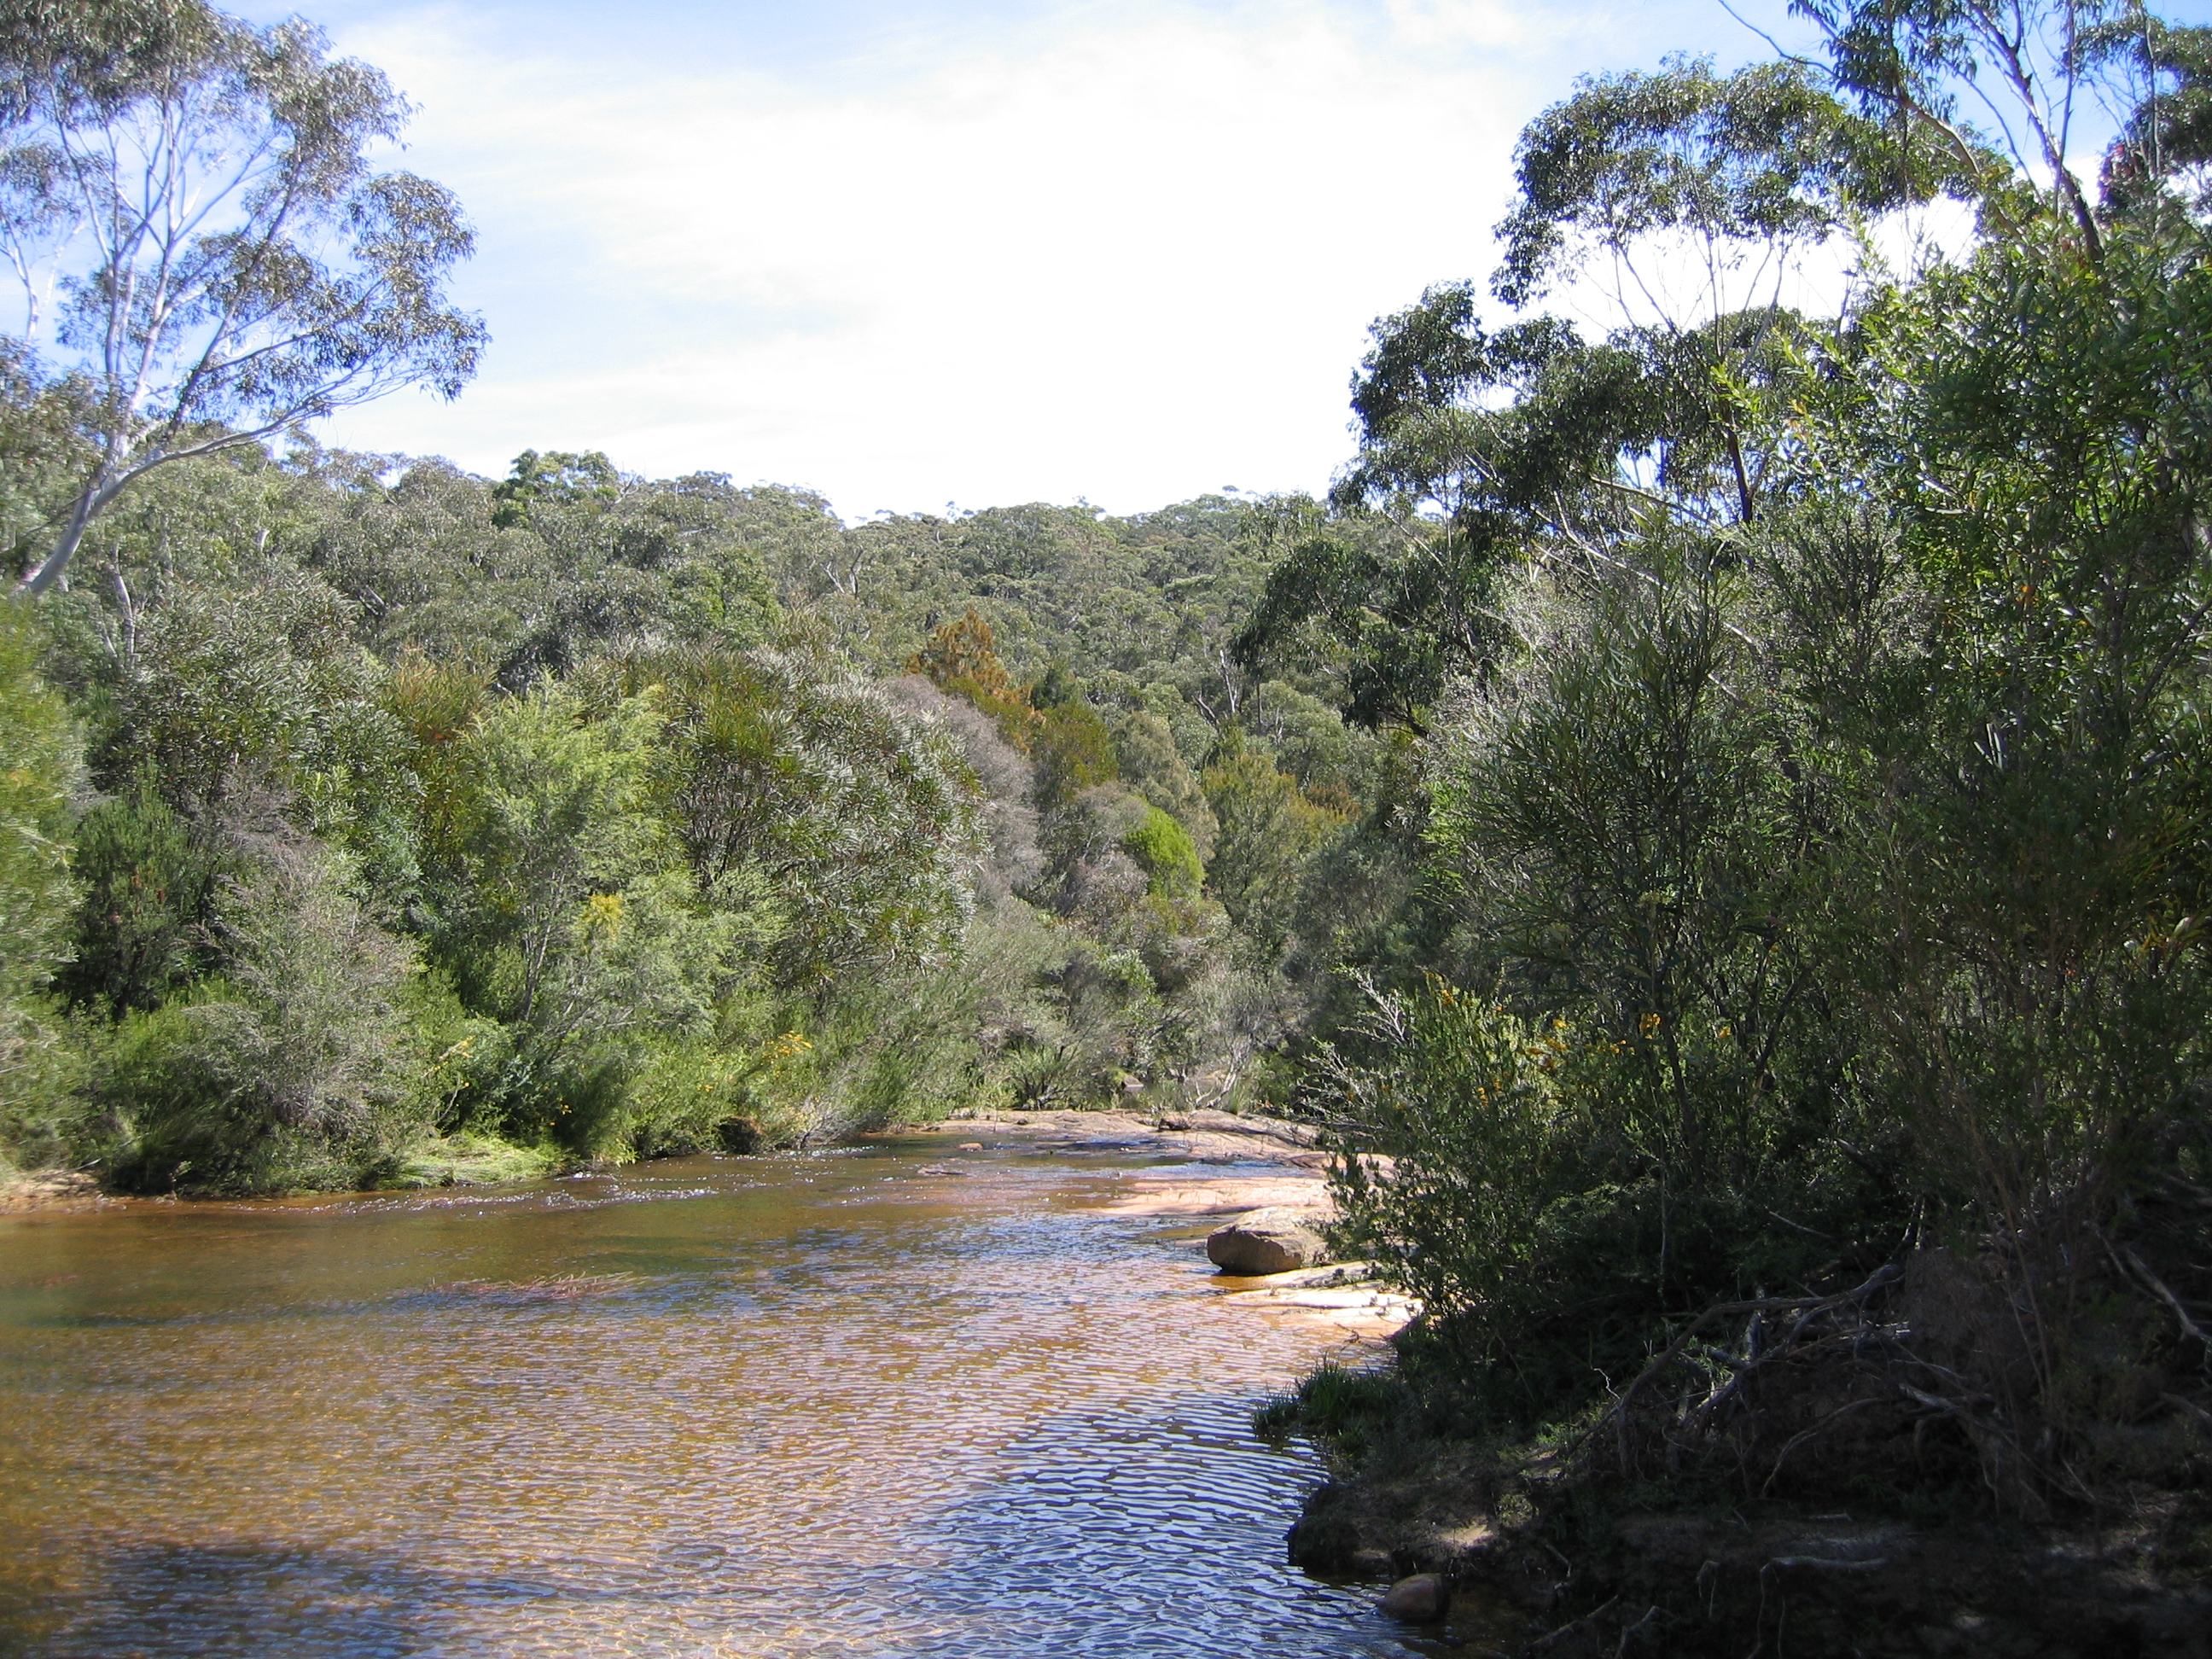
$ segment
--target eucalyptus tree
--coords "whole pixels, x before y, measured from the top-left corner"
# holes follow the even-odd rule
[[[2133,105],[2106,155],[2100,182],[2106,211],[2136,212],[2149,202],[2172,201],[2201,216],[2212,206],[2212,27],[2170,25],[2148,16],[2111,21],[2089,34],[2083,59],[2125,81],[2136,92]]]
[[[770,964],[781,984],[819,995],[846,979],[951,960],[973,902],[972,879],[985,851],[977,783],[952,735],[827,659],[764,650],[740,653],[696,647],[637,656],[623,664],[624,676],[660,688],[670,717],[656,748],[662,803],[701,893],[716,902],[762,893],[788,918]]]
[[[330,58],[321,33],[297,19],[261,29],[193,0],[6,0],[0,18],[0,236],[21,293],[21,336],[74,395],[84,447],[43,551],[21,580],[35,595],[61,580],[92,521],[139,477],[168,463],[266,439],[312,419],[414,384],[453,398],[473,374],[486,336],[479,320],[452,306],[444,285],[453,266],[472,251],[472,235],[451,191],[412,173],[375,170],[372,150],[400,133],[409,108],[380,72],[356,60]]]
[[[1508,319],[1486,325],[1475,283],[1449,281],[1376,324],[1352,387],[1362,447],[1332,495],[1336,517],[1275,568],[1235,648],[1249,668],[1317,648],[1340,661],[1348,718],[1421,729],[1453,677],[1487,671],[1506,636],[1494,584],[1524,558],[1620,574],[1622,540],[1654,511],[1690,533],[1725,532],[1756,520],[1788,472],[1797,375],[1850,346],[1834,324],[1792,310],[1793,276],[1820,248],[1844,241],[1871,252],[1869,231],[1886,216],[1946,198],[1974,208],[1987,234],[2016,236],[2050,204],[2095,260],[2113,214],[2171,201],[2201,211],[2212,142],[2212,32],[2165,24],[2131,0],[2059,0],[2021,6],[1969,0],[1805,0],[1796,8],[1826,34],[1828,62],[1786,58],[1721,76],[1708,63],[1675,58],[1657,70],[1593,76],[1528,125],[1516,151],[1516,202],[1497,229],[1504,256],[1489,289]],[[2075,170],[2084,112],[2097,106],[2118,117],[2097,203]],[[1601,339],[1539,307],[1570,286],[1609,302],[1622,321]],[[1869,258],[1870,286],[1888,276]]]
[[[1961,160],[1970,160],[1994,191],[2033,195],[2038,177],[2094,260],[2101,256],[2104,236],[2095,204],[2073,166],[2078,122],[2096,112],[2097,68],[2112,59],[2095,48],[2116,28],[2124,35],[2159,27],[2140,0],[1793,0],[1792,10],[1814,22],[1825,35],[1835,85],[1885,125],[1920,124],[1942,131]],[[2000,154],[1970,125],[1969,113],[1987,116]]]
[[[1820,327],[1792,307],[1806,261],[1820,246],[1857,234],[1870,216],[1976,191],[1990,157],[1977,149],[1963,161],[1937,126],[1909,112],[1900,124],[1858,112],[1809,64],[1769,62],[1723,76],[1707,61],[1674,58],[1658,70],[1593,77],[1528,125],[1516,149],[1517,203],[1497,230],[1504,256],[1489,286],[1510,319],[1486,326],[1473,283],[1438,283],[1407,310],[1377,321],[1352,387],[1362,448],[1332,495],[1338,519],[1279,566],[1235,648],[1254,667],[1317,635],[1345,656],[1349,717],[1422,729],[1448,681],[1492,663],[1505,635],[1493,590],[1501,572],[1530,556],[1593,571],[1619,568],[1619,541],[1651,513],[1704,533],[1751,523],[1763,510],[1788,427],[1787,386]],[[1570,284],[1610,300],[1621,324],[1600,339],[1538,307]]]

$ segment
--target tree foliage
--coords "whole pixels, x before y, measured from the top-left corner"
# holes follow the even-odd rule
[[[66,1115],[65,1057],[46,994],[55,975],[68,962],[70,914],[76,897],[70,866],[70,796],[79,767],[78,738],[64,702],[37,674],[35,640],[27,617],[0,605],[0,908],[9,921],[0,944],[0,1160],[12,1151],[34,1158],[52,1153]]]
[[[64,573],[92,521],[139,477],[173,461],[268,436],[336,408],[420,383],[452,398],[472,374],[484,338],[482,325],[448,305],[441,286],[449,268],[471,251],[471,236],[450,192],[410,173],[372,171],[368,149],[400,132],[406,106],[380,73],[355,60],[328,58],[320,33],[297,20],[260,30],[192,0],[123,0],[59,9],[33,0],[1,14],[0,233],[24,289],[21,339],[52,352],[76,404],[86,454],[46,549],[22,578],[26,592],[44,592]]]

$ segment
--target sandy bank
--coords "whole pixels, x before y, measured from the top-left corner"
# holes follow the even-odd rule
[[[48,1171],[0,1175],[0,1215],[40,1210],[88,1209],[118,1201],[102,1194],[92,1176],[76,1172]]]
[[[1024,1112],[960,1114],[933,1125],[890,1133],[938,1134],[970,1128],[984,1144],[1025,1144],[1041,1150],[1076,1151],[1127,1150],[1179,1153],[1200,1163],[1270,1162],[1308,1171],[1311,1181],[1322,1181],[1328,1159],[1312,1126],[1278,1119],[1206,1110],[1155,1117],[1123,1112],[1065,1109]]]
[[[892,1132],[893,1135],[967,1133],[983,1149],[1018,1146],[1042,1152],[1126,1151],[1179,1155],[1191,1163],[1224,1165],[1220,1175],[1196,1175],[1188,1169],[1133,1176],[1097,1208],[1119,1215],[1205,1223],[1273,1208],[1310,1211],[1322,1218],[1334,1212],[1325,1172],[1328,1160],[1312,1127],[1282,1120],[1207,1111],[1152,1117],[1118,1112],[1060,1110],[964,1115],[923,1129]],[[1418,1313],[1418,1304],[1370,1282],[1366,1264],[1352,1261],[1252,1278],[1209,1273],[1199,1279],[1206,1304],[1248,1313],[1326,1323],[1360,1346],[1383,1343]],[[1253,1164],[1273,1166],[1262,1175],[1249,1171]],[[1189,1242],[1195,1249],[1205,1235],[1195,1232]]]
[[[1195,1176],[1188,1170],[1134,1176],[1101,1207],[1125,1215],[1205,1219],[1278,1206],[1328,1214],[1334,1210],[1325,1176],[1328,1157],[1310,1125],[1207,1111],[1156,1119],[1117,1112],[1061,1110],[958,1115],[927,1128],[891,1132],[884,1138],[968,1133],[984,1149],[1018,1146],[1042,1152],[1132,1152],[1176,1155],[1196,1164],[1274,1166],[1266,1174],[1224,1170],[1220,1176]]]

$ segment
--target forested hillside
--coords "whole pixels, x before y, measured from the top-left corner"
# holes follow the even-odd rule
[[[1323,854],[1356,839],[1385,749],[1306,687],[1243,672],[1226,647],[1297,509],[1211,500],[1131,520],[1047,507],[846,526],[803,492],[624,476],[598,454],[528,453],[497,483],[428,463],[252,447],[165,470],[94,524],[64,583],[13,622],[20,707],[43,697],[52,840],[15,1015],[14,1156],[92,1160],[107,1180],[137,1189],[252,1190],[451,1176],[820,1135],[977,1103],[1236,1100],[1320,994],[1335,919],[1305,883]],[[27,550],[55,513],[31,481],[10,481]]]

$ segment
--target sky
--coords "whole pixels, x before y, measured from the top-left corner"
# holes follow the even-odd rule
[[[1079,499],[1126,514],[1218,490],[1321,490],[1352,452],[1346,389],[1371,322],[1443,280],[1488,275],[1518,129],[1587,72],[1654,67],[1666,52],[1712,53],[1727,68],[1768,51],[1718,0],[1619,5],[1486,0],[842,0],[605,4],[591,0],[309,0],[337,50],[381,67],[417,108],[398,164],[455,189],[479,240],[453,291],[489,325],[492,342],[477,380],[451,404],[412,390],[331,418],[318,435],[343,447],[443,456],[495,477],[524,448],[604,451],[624,471],[659,477],[702,470],[821,491],[844,517]],[[1736,0],[1741,17],[1795,45],[1806,40],[1779,0]],[[243,6],[264,22],[290,9]]]

